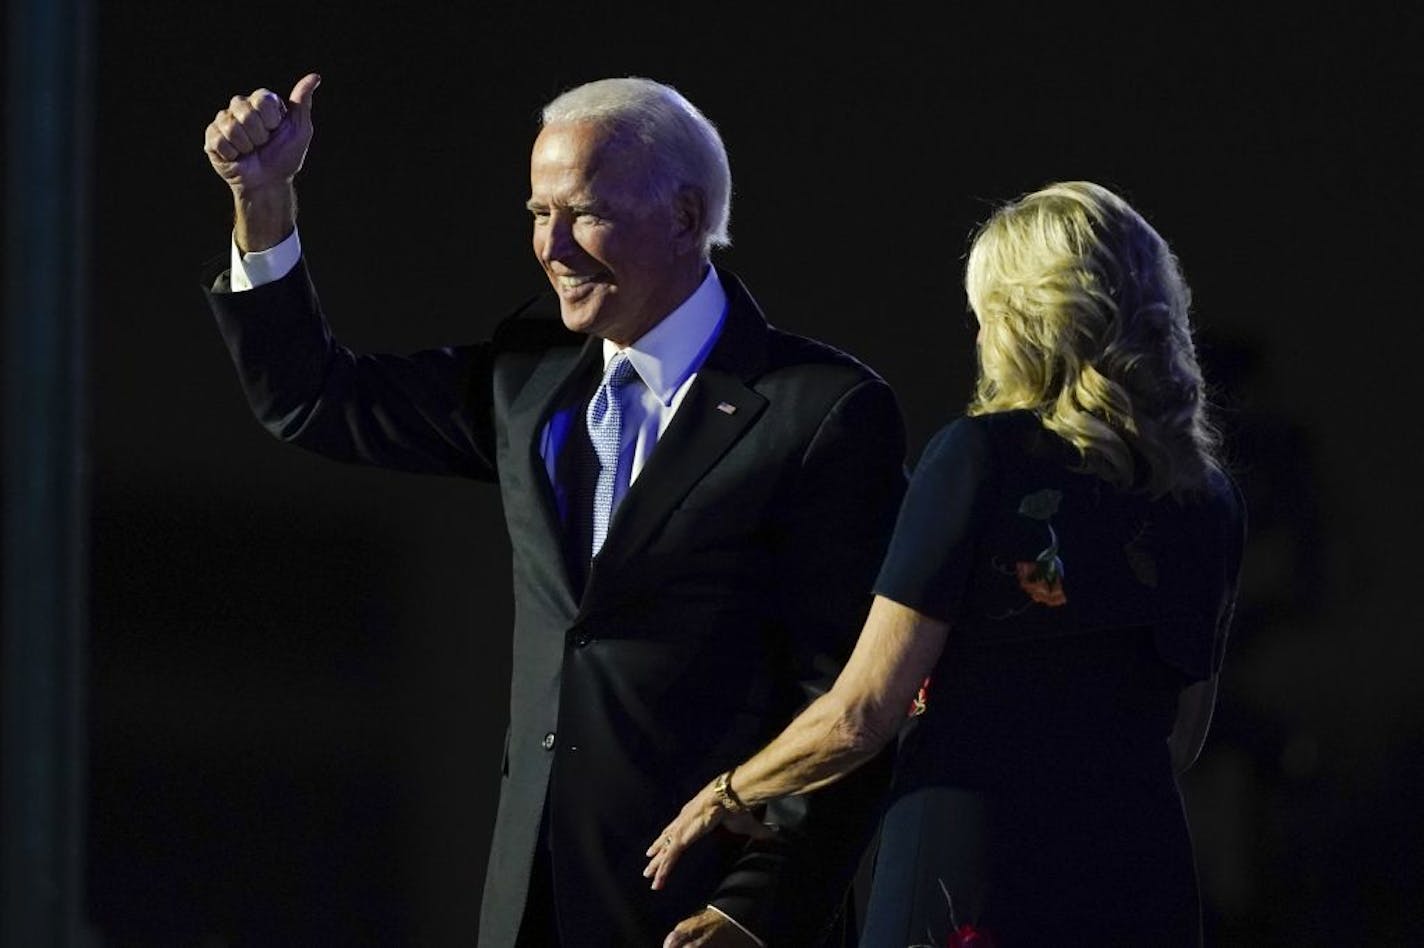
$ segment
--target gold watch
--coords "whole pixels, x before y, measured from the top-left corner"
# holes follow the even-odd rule
[[[749,808],[736,794],[731,786],[731,779],[733,770],[728,770],[719,775],[713,783],[713,791],[721,807],[729,813],[739,813],[746,812]]]

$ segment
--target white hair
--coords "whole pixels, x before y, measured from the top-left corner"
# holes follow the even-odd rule
[[[617,133],[627,134],[650,149],[652,160],[650,187],[656,200],[670,204],[679,187],[690,187],[700,191],[706,204],[700,244],[705,257],[713,248],[730,245],[731,174],[725,147],[713,123],[678,91],[669,86],[640,77],[598,79],[565,92],[543,107],[541,119],[544,126],[558,123],[591,122]]]

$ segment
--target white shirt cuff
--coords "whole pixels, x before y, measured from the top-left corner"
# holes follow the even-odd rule
[[[751,939],[759,946],[765,947],[765,942],[730,915],[721,909],[714,905],[708,903],[707,908],[713,911],[725,919],[732,924]]]
[[[273,247],[263,251],[244,253],[240,251],[234,238],[231,245],[230,288],[233,292],[247,291],[283,278],[295,267],[301,257],[301,247],[298,234],[295,228],[292,234]]]

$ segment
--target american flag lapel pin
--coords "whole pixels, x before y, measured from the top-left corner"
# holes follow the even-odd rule
[[[722,401],[716,406],[717,410],[729,416],[735,414],[737,410],[737,407],[728,402]]]

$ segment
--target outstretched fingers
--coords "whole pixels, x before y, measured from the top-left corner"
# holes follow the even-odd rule
[[[651,889],[660,890],[681,856],[690,846],[717,826],[722,825],[731,832],[757,839],[766,839],[776,835],[777,828],[762,822],[750,812],[729,813],[716,802],[709,789],[705,789],[685,805],[678,817],[664,828],[657,838],[644,852],[651,859],[643,871],[643,876],[652,880]]]
[[[673,868],[691,841],[676,835],[674,826],[669,826],[645,854],[652,857],[648,865],[643,872],[643,877],[651,879],[651,890],[661,890]]]
[[[683,852],[691,845],[710,831],[726,817],[726,811],[719,805],[710,784],[684,805],[678,816],[659,833],[658,838],[645,850],[645,855],[651,857],[642,875],[652,880],[651,889],[660,890]]]

